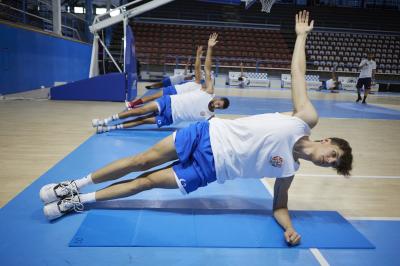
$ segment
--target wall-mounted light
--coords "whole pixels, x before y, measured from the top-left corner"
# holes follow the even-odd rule
[[[118,16],[120,14],[120,10],[119,9],[115,9],[110,12],[110,16],[113,17]]]

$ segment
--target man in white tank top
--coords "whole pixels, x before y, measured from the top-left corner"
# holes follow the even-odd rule
[[[361,90],[364,86],[364,97],[362,101],[363,104],[366,104],[366,99],[370,91],[371,87],[372,84],[375,78],[376,64],[376,62],[372,59],[374,59],[374,55],[372,52],[368,52],[367,59],[362,59],[359,65],[360,72],[358,80],[356,85],[358,96],[356,102],[358,102],[362,99],[361,96]]]
[[[190,81],[180,84],[173,85],[161,88],[161,90],[151,95],[142,97],[129,102],[124,103],[128,109],[134,108],[138,106],[155,100],[163,96],[168,95],[182,94],[188,92],[199,90],[202,88],[201,81],[201,75],[202,77],[201,68],[201,59],[203,52],[203,46],[198,46],[196,54],[195,67],[195,77],[194,81]]]
[[[50,184],[43,187],[40,192],[40,197],[45,204],[44,213],[48,219],[55,219],[74,209],[82,210],[82,205],[91,202],[108,200],[130,196],[154,188],[179,189],[184,193],[189,193],[214,181],[221,183],[234,178],[253,178],[276,177],[273,204],[273,215],[283,229],[283,237],[288,244],[295,245],[300,242],[301,236],[293,227],[287,206],[288,200],[288,190],[298,168],[300,159],[309,161],[318,166],[334,168],[340,174],[348,176],[352,166],[352,149],[344,139],[330,138],[314,141],[309,138],[310,130],[318,123],[318,115],[307,95],[305,76],[306,67],[305,46],[307,36],[313,27],[313,21],[309,24],[309,13],[301,10],[296,16],[296,32],[297,36],[291,64],[293,112],[282,114],[263,114],[231,120],[215,118],[209,121],[195,123],[186,128],[181,129],[161,141],[145,152],[118,160],[80,179],[65,181],[59,184]],[[168,162],[175,162],[162,169],[145,172],[137,178],[114,184],[96,192],[79,194],[80,189],[88,185],[117,179],[132,172],[145,171]],[[212,87],[209,68],[212,49],[217,42],[217,37],[214,33],[209,39],[206,63],[206,88]]]
[[[225,97],[215,97],[214,92],[214,86],[210,80],[208,87],[196,87],[196,90],[184,93],[173,95],[165,95],[141,107],[136,108],[118,113],[104,119],[93,119],[92,122],[93,127],[96,127],[96,132],[99,133],[107,132],[112,130],[130,128],[145,124],[157,124],[158,127],[185,122],[205,121],[214,116],[214,109],[225,109],[229,107],[229,100]],[[201,72],[201,61],[202,47],[200,46],[197,51],[196,64],[196,76],[200,78]],[[208,48],[205,66],[205,71],[211,73],[211,49]],[[133,117],[136,119],[122,122],[112,122],[117,120]]]

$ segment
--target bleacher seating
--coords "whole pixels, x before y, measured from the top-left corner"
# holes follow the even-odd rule
[[[319,88],[322,84],[322,83],[319,78],[319,75],[307,75],[305,76],[307,87],[307,89],[319,89]],[[281,77],[281,87],[284,88],[290,88],[291,86],[291,75],[289,74],[282,74]]]
[[[308,6],[307,9],[311,12],[312,18],[318,22],[316,27],[341,28],[345,30],[329,31],[323,32],[317,28],[310,36],[307,45],[308,68],[321,71],[331,71],[333,65],[338,65],[337,72],[358,72],[358,65],[367,48],[376,53],[377,69],[377,74],[400,74],[399,59],[400,35],[388,35],[377,31],[397,31],[400,27],[399,12],[395,10],[369,9],[323,6]],[[249,31],[249,29],[241,29],[231,28],[237,35],[230,32],[229,36],[224,34],[227,45],[219,48],[216,57],[220,56],[221,65],[230,66],[236,66],[241,62],[231,60],[231,58],[248,59],[244,66],[254,66],[252,59],[263,60],[258,62],[260,68],[288,68],[290,64],[291,52],[295,41],[293,31],[294,22],[293,18],[295,13],[300,7],[293,7],[289,5],[276,3],[268,16],[261,12],[259,3],[254,4],[250,9],[246,10],[241,6],[235,6],[219,5],[197,1],[177,0],[169,4],[151,11],[142,16],[149,18],[186,19],[198,21],[204,21],[210,24],[214,21],[220,22],[252,23],[276,25],[281,25],[280,30],[257,32],[257,30],[251,34],[242,34],[242,31]],[[207,10],[207,16],[200,14],[195,10]],[[150,59],[151,62],[159,62],[163,59]],[[280,39],[273,44],[270,39]],[[177,52],[171,48],[170,53]],[[373,16],[374,22],[370,21]],[[214,27],[207,27],[208,30]]]
[[[400,46],[400,35],[371,34],[358,32],[359,33],[327,32],[312,32],[309,37],[306,44],[308,60],[310,61],[312,67],[317,70],[322,70],[331,71],[331,66],[337,65],[337,71],[354,72],[358,72],[358,65],[361,61],[361,59],[366,57],[366,52],[369,51],[375,53],[375,60],[377,64],[377,73],[396,74],[400,74],[399,64]]]
[[[257,2],[249,9],[244,9],[244,4],[239,6],[231,5],[221,5],[199,1],[176,0],[168,4],[144,14],[144,17],[158,18],[198,20],[205,21],[232,22],[268,24],[273,24],[286,26],[290,26],[291,30],[294,23],[294,14],[305,6],[286,3],[275,3],[272,8],[270,13],[267,15],[261,11],[261,3]],[[311,4],[307,6],[307,10],[310,11],[312,17],[317,23],[319,27],[327,27],[374,30],[397,31],[400,27],[400,23],[398,10],[379,9],[367,9],[344,7],[320,6]],[[208,12],[197,12],[200,10],[205,10]]]
[[[133,28],[135,33],[137,57],[142,61],[151,64],[175,64],[177,55],[184,58],[195,54],[197,45],[202,45],[206,51],[208,37],[213,32],[219,32],[219,41],[214,51],[213,55],[215,59],[213,63],[223,66],[239,66],[241,60],[245,66],[252,67],[256,67],[256,60],[261,60],[258,67],[279,68],[288,68],[290,65],[290,52],[279,30],[252,29],[250,28],[237,28],[168,24],[144,23],[135,22]]]

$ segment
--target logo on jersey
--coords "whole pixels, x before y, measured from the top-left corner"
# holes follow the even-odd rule
[[[283,158],[279,156],[273,156],[272,158],[271,156],[270,162],[273,167],[278,167],[280,168],[283,164]]]
[[[159,119],[158,118],[157,122],[160,126],[161,125],[162,121]]]
[[[179,180],[183,187],[186,187],[186,180],[184,179],[179,179]]]

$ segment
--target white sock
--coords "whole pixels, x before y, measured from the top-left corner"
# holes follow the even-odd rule
[[[111,126],[107,126],[107,128],[109,131],[118,129],[122,129],[123,128],[123,124],[119,124],[117,125]]]
[[[89,203],[96,202],[95,193],[96,192],[92,192],[90,193],[80,194],[79,196],[81,203]]]
[[[109,122],[114,121],[119,119],[119,115],[117,114],[115,114],[105,119],[104,120],[105,125],[107,125]]]
[[[79,190],[80,189],[88,185],[93,184],[93,180],[92,179],[91,174],[87,175],[87,176],[80,179],[74,180],[75,183]]]

